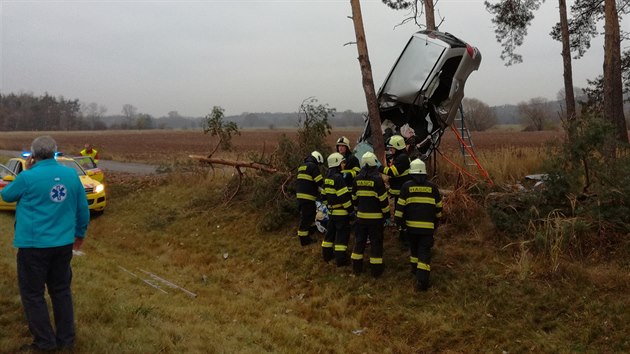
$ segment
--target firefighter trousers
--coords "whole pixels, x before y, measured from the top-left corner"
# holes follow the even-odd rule
[[[310,236],[310,231],[315,221],[316,215],[316,205],[315,201],[299,199],[298,202],[298,207],[300,214],[300,222],[298,228],[297,234],[299,238],[301,245],[304,246],[314,242]]]
[[[348,257],[347,252],[350,233],[349,216],[330,216],[327,226],[327,232],[322,243],[322,253],[324,261],[328,262],[334,258],[336,261],[337,266],[343,266],[348,264]]]
[[[382,219],[365,221],[365,220],[358,219],[355,225],[355,245],[351,256],[353,268],[353,272],[356,274],[363,272],[363,261],[367,239],[370,239],[370,256],[369,261],[370,265],[370,269],[372,276],[377,277],[381,275],[383,271],[383,235],[384,227]]]
[[[416,289],[424,291],[427,290],[430,285],[430,277],[431,265],[430,267],[431,259],[431,252],[434,242],[433,234],[423,234],[407,233],[410,246],[410,251],[411,255],[410,259],[412,270],[415,274],[416,278]]]

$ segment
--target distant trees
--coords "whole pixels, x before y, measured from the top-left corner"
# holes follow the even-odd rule
[[[544,130],[546,123],[551,119],[551,112],[547,98],[537,97],[531,99],[527,102],[522,102],[518,104],[518,108],[523,124],[527,125],[527,130],[533,130],[540,131]]]
[[[464,98],[462,102],[465,116],[466,127],[470,130],[475,131],[484,131],[496,125],[498,120],[495,111],[492,109],[485,103],[480,100],[473,98]]]
[[[85,125],[81,113],[81,107],[78,100],[67,100],[61,96],[57,98],[52,96],[47,93],[42,96],[37,97],[29,93],[0,95],[0,130],[6,131],[23,130],[76,130],[83,129]]]

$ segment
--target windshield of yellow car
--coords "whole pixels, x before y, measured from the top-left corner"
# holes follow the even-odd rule
[[[0,165],[0,179],[4,178],[6,176],[14,176],[14,173],[8,169],[8,168],[3,165]]]
[[[80,167],[80,165],[73,160],[65,160],[58,159],[57,162],[62,165],[73,168],[77,173],[80,176],[86,175],[85,171]]]

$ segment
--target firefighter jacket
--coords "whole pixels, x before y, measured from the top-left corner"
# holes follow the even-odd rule
[[[344,179],[347,187],[350,189],[352,188],[352,183],[354,179],[360,170],[360,166],[358,158],[351,153],[348,152],[344,157],[345,159],[345,168],[340,172],[344,175]]]
[[[324,188],[322,194],[324,201],[328,208],[330,217],[341,216],[348,216],[352,210],[352,204],[351,195],[345,183],[339,167],[329,169],[327,176],[324,181]]]
[[[100,162],[98,161],[99,157],[98,156],[98,151],[95,149],[93,148],[89,150],[88,149],[84,149],[80,151],[80,155],[83,156],[87,156],[91,157],[94,161],[96,163]]]
[[[353,203],[357,211],[357,222],[364,223],[372,221],[382,222],[382,219],[389,218],[389,214],[390,210],[386,187],[376,167],[369,167],[367,166],[360,170],[353,183],[352,197]]]
[[[400,195],[400,191],[403,184],[410,179],[409,175],[409,171],[410,163],[407,153],[403,150],[404,151],[397,151],[397,152],[389,166],[386,167],[380,166],[378,171],[384,174],[390,176],[389,184],[390,186],[390,191],[389,191],[392,196],[397,197]]]
[[[442,205],[441,196],[436,185],[426,180],[426,176],[414,176],[411,180],[406,182],[403,186],[396,205],[395,217],[397,225],[406,225],[408,232],[414,234],[432,235],[436,227],[439,219],[442,217]]]
[[[308,156],[304,161],[304,162],[298,169],[296,188],[296,195],[298,200],[302,200],[315,201],[319,194],[318,187],[322,187],[323,178],[314,156]]]

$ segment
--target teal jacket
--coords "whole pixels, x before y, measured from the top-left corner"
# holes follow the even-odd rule
[[[0,192],[3,200],[7,202],[17,202],[14,244],[15,248],[43,248],[63,246],[74,243],[75,237],[84,238],[89,221],[89,212],[85,190],[76,172],[72,169],[59,164],[53,158],[36,162],[31,169],[22,172],[6,187]]]

